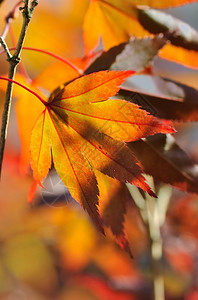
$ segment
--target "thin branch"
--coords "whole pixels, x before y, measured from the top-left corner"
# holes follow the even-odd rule
[[[21,60],[18,67],[19,67],[20,71],[20,72],[24,77],[29,84],[33,83],[32,82],[32,80],[28,74],[28,73],[26,69],[22,60]],[[9,29],[9,33],[11,40],[11,41],[13,45],[13,50],[17,49],[16,48],[16,44],[17,44],[12,28],[11,23]],[[4,51],[3,49],[1,52],[0,50],[0,54],[5,52]],[[10,48],[9,49],[10,51]]]
[[[4,109],[2,119],[1,133],[0,140],[0,176],[1,174],[3,157],[5,145],[6,135],[7,137],[7,131],[9,120],[11,105],[12,96],[13,84],[12,80],[14,79],[15,74],[18,63],[19,64],[20,60],[20,56],[23,45],[28,27],[29,24],[33,13],[35,8],[38,4],[38,1],[34,1],[34,0],[31,2],[31,8],[30,5],[30,0],[25,0],[24,3],[24,7],[20,7],[19,9],[22,10],[23,19],[23,23],[16,49],[13,55],[9,60],[9,65],[10,63],[8,78],[11,80],[8,82],[7,89],[5,98]]]
[[[3,37],[0,37],[0,43],[2,46],[7,56],[8,60],[9,61],[12,57],[11,52],[10,54],[9,48],[8,48],[6,43]]]
[[[31,15],[33,14],[34,10],[38,4],[39,2],[39,0],[33,0],[31,4],[31,6],[29,10]]]

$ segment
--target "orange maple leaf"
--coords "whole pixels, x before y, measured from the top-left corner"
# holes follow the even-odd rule
[[[29,169],[30,156],[29,149],[30,144],[30,140],[32,129],[39,115],[43,111],[43,106],[41,102],[35,100],[35,96],[29,93],[25,89],[21,89],[18,85],[14,85],[13,96],[18,98],[16,105],[16,109],[18,128],[20,138],[21,142],[21,154],[19,168],[20,166],[20,172],[23,174],[27,173]],[[33,80],[30,83],[25,76],[19,73],[16,73],[15,80],[19,82],[30,89],[38,94],[38,95],[43,96],[43,93],[39,89],[45,90],[51,92],[59,86],[64,85],[64,83],[72,80],[80,75],[77,71],[78,67],[84,70],[87,66],[92,61],[92,57],[83,58],[72,60],[75,64],[75,68],[71,67],[71,65],[59,61],[51,65],[45,69]],[[1,83],[0,89],[6,92],[7,85],[5,81]],[[27,48],[24,49],[37,50],[41,49]],[[29,109],[31,105],[31,110]]]
[[[104,226],[109,227],[112,233],[113,234],[118,245],[127,252],[128,252],[131,257],[133,256],[130,249],[129,243],[127,237],[125,233],[125,216],[128,202],[131,200],[126,184],[122,183],[117,180],[107,176],[96,170],[95,172],[98,183],[99,191],[100,189],[99,206],[99,210],[101,214],[104,221]]]
[[[84,28],[84,33],[85,51],[87,54],[94,50],[99,44],[101,39],[105,51],[121,43],[128,41],[130,36],[133,35],[140,37],[151,35],[140,23],[138,19],[138,11],[137,6],[144,5],[155,8],[166,8],[196,2],[196,0],[180,0],[170,1],[160,0],[162,1],[154,0],[125,0],[124,2],[119,0],[91,0],[84,21],[83,30]],[[162,57],[168,59],[184,64],[195,67],[197,67],[197,52],[179,48],[179,58],[178,55],[178,47],[176,52],[173,45],[167,45],[164,50],[162,48]],[[193,60],[191,57],[193,54]]]
[[[45,105],[45,109],[39,117],[33,129],[31,140],[31,164],[35,179],[40,183],[47,175],[51,166],[52,156],[55,168],[60,177],[64,183],[69,189],[71,194],[88,212],[102,231],[102,227],[97,207],[98,203],[98,196],[99,192],[94,171],[96,169],[109,176],[117,179],[123,182],[129,182],[154,195],[150,188],[145,182],[140,165],[134,156],[132,152],[123,141],[133,141],[159,132],[166,133],[174,132],[172,128],[166,123],[151,116],[137,106],[124,100],[112,99],[108,100],[108,98],[113,96],[119,91],[119,87],[127,77],[134,73],[131,71],[104,71],[95,73],[77,79],[58,92],[55,96],[49,98]]]
[[[196,51],[185,49],[184,48],[175,46],[171,44],[168,44],[162,48],[159,55],[162,58],[167,59],[174,62],[176,61],[176,62],[192,68],[198,68],[198,52]]]

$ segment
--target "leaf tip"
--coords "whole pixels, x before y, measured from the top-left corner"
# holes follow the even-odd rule
[[[128,253],[131,259],[135,258],[134,257],[130,248],[129,242],[128,241],[126,237],[124,236],[126,235],[120,235],[116,237],[116,240],[119,246]]]
[[[131,76],[135,74],[137,72],[132,70],[127,70],[125,71],[121,71],[119,72],[123,73],[124,77],[126,78]]]
[[[164,119],[163,118],[163,122],[166,127],[166,133],[174,133],[177,131],[171,126],[172,124],[172,122],[168,120]]]
[[[147,193],[152,197],[157,198],[157,195],[153,192],[151,188],[147,190]]]
[[[96,218],[93,218],[93,220],[95,223],[97,228],[102,234],[102,235],[106,236],[104,229],[103,222],[103,220],[101,216],[99,214],[96,220]]]

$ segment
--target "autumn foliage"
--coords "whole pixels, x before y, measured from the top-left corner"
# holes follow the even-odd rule
[[[47,0],[39,1],[29,26],[15,78],[9,78],[4,44],[0,51],[0,91],[2,112],[8,81],[13,82],[12,110],[3,162],[0,205],[0,234],[3,249],[0,267],[0,295],[15,297],[15,280],[28,299],[86,299],[116,299],[120,300],[147,299],[162,300],[157,298],[157,291],[161,290],[165,299],[179,299],[191,300],[197,297],[198,286],[197,277],[189,275],[198,272],[196,264],[198,247],[197,238],[197,201],[198,185],[196,148],[190,151],[183,137],[185,130],[193,146],[197,144],[197,134],[191,137],[193,130],[192,122],[198,121],[198,91],[195,81],[198,64],[198,31],[190,25],[172,15],[166,9],[183,7],[185,13],[185,3],[197,7],[197,1],[188,1],[82,0],[58,1],[54,4]],[[22,1],[0,0],[0,29],[5,37],[10,53],[14,53],[22,23],[22,17],[18,7],[24,7]],[[162,284],[156,288],[159,275]],[[153,249],[158,249],[159,256]],[[38,260],[34,266],[33,259]],[[19,140],[14,140],[17,135]]]

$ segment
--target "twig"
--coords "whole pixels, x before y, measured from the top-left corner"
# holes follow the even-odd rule
[[[0,43],[2,46],[7,56],[8,60],[9,61],[12,57],[11,52],[10,54],[9,48],[8,48],[6,43],[5,42],[4,38],[2,37],[0,37]]]
[[[31,84],[32,83],[32,79],[30,78],[24,65],[23,60],[21,60],[18,67],[20,71],[20,72],[24,77],[26,79],[27,83]],[[16,44],[17,44],[12,28],[12,27],[10,23],[9,31],[9,35],[10,35],[13,46],[13,50],[17,49],[16,48]],[[3,51],[5,50],[2,50],[1,49],[0,54],[5,52]],[[10,48],[9,49],[10,51]],[[23,51],[23,48],[22,49]]]
[[[22,12],[23,18],[23,23],[21,31],[15,52],[11,58],[9,58],[9,65],[10,63],[8,78],[12,80],[14,79],[17,66],[19,64],[20,60],[20,56],[23,45],[28,27],[29,24],[33,13],[35,8],[38,4],[38,0],[33,0],[30,6],[30,0],[25,0],[24,3],[24,7],[18,8],[23,11]],[[5,145],[5,141],[6,139],[10,113],[11,103],[12,98],[13,82],[9,81],[7,87],[6,95],[5,98],[4,109],[2,119],[1,133],[0,140],[0,176],[1,174],[3,157]]]

